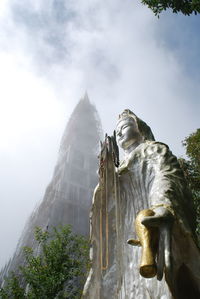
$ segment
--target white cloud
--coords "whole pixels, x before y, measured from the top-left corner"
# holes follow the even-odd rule
[[[47,82],[42,78],[37,78],[27,70],[21,69],[19,64],[15,61],[13,56],[1,52],[0,59],[0,63],[1,67],[0,71],[1,93],[1,98],[0,102],[1,106],[0,115],[0,133],[2,138],[0,146],[0,150],[4,149],[7,151],[11,150],[19,144],[24,142],[23,137],[36,131],[53,128],[57,125],[62,114],[62,104],[57,100],[53,91]]]
[[[58,101],[53,91],[44,78],[38,78],[27,69],[21,66],[15,56],[1,52],[0,55],[0,80],[1,84],[0,93],[0,134],[1,138],[0,143],[0,174],[1,186],[0,235],[1,240],[4,240],[0,256],[0,264],[1,266],[12,253],[27,218],[34,206],[42,197],[46,186],[51,178],[58,150],[60,136],[61,138],[60,128],[64,128],[66,120],[64,106],[62,102]]]

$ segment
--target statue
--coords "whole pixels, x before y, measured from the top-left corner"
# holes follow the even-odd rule
[[[116,129],[116,135],[119,146],[124,150],[125,156],[118,168],[118,149],[115,139],[115,134],[111,137],[106,136],[100,154],[99,183],[95,190],[91,215],[91,254],[92,266],[83,293],[83,298],[94,298],[105,299],[109,298],[130,299],[134,298],[141,299],[151,298],[156,299],[173,298],[177,299],[200,298],[200,254],[195,235],[195,216],[190,194],[183,174],[176,158],[165,144],[156,142],[149,126],[129,110],[125,110],[119,117]]]

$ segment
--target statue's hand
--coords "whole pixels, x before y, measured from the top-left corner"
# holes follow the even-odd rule
[[[173,223],[174,217],[170,211],[167,208],[163,207],[157,207],[152,210],[156,213],[152,216],[147,216],[142,219],[141,223],[146,226],[149,227],[157,227],[159,232],[159,243],[157,255],[157,280],[161,280],[163,276],[164,270],[167,277],[171,277],[171,231]]]
[[[170,211],[167,208],[163,207],[158,207],[153,209],[153,211],[156,213],[152,216],[148,216],[144,217],[142,221],[140,222],[144,225],[148,227],[148,226],[153,227],[159,227],[165,224],[171,223],[173,221],[174,217]]]
[[[118,147],[116,141],[115,131],[114,130],[114,135],[112,136],[111,137],[106,134],[104,142],[101,143],[101,151],[99,156],[100,162],[100,166],[99,171],[100,177],[104,176],[104,173],[106,173],[106,176],[109,177],[113,175],[114,172],[115,174],[115,167],[118,167],[119,163],[119,158]]]
[[[116,173],[115,166],[115,155],[114,150],[113,141],[112,137],[108,136],[106,134],[104,142],[101,142],[101,151],[99,157],[99,184],[103,190],[107,185],[107,191],[109,190],[111,191],[114,185]]]

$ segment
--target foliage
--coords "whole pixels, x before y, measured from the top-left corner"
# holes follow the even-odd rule
[[[190,159],[192,165],[194,166],[198,173],[200,173],[200,129],[197,129],[196,132],[193,133],[188,136],[183,142],[183,144],[186,148],[186,153]]]
[[[88,242],[83,237],[72,234],[70,226],[65,226],[59,229],[54,228],[51,233],[49,232],[43,232],[41,228],[36,228],[35,233],[35,238],[37,242],[37,252],[34,252],[32,248],[26,247],[24,249],[26,260],[26,266],[19,266],[19,272],[16,274],[12,273],[11,277],[9,277],[4,288],[0,290],[0,298],[5,299],[22,299],[27,298],[31,299],[68,298],[72,299],[81,297],[81,287],[83,284],[85,278],[85,274],[88,266]]]
[[[25,297],[24,292],[24,288],[21,287],[19,281],[18,277],[15,276],[14,273],[12,273],[10,278],[7,282],[7,284],[5,288],[0,290],[0,294],[1,298],[5,299],[10,298],[17,298],[24,299]]]
[[[186,148],[186,153],[190,160],[180,159],[179,160],[185,175],[187,181],[188,181],[190,188],[191,189],[197,213],[197,232],[200,237],[200,129],[197,129],[194,133],[190,134],[183,142],[183,144]]]
[[[177,13],[180,12],[184,14],[185,15],[190,15],[193,13],[195,14],[200,13],[200,0],[142,0],[142,3],[148,6],[154,13],[154,14],[159,16],[159,14],[163,11],[167,9],[172,9],[173,13]]]

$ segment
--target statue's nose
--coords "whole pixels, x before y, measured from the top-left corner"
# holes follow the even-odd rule
[[[122,136],[122,132],[120,130],[118,133],[118,136]]]

